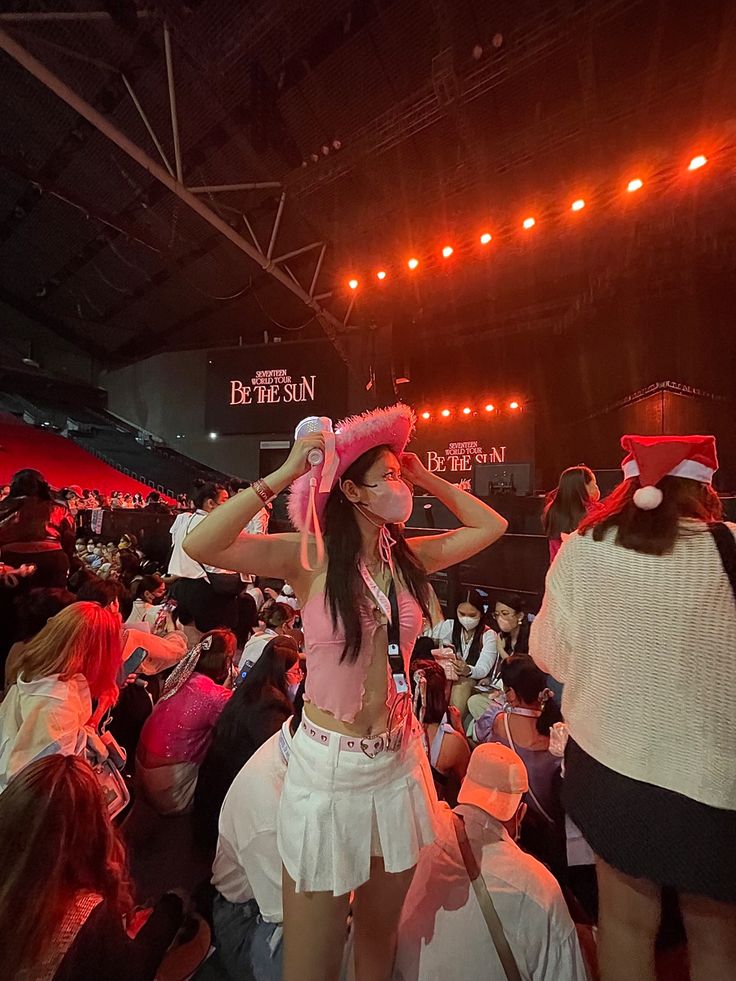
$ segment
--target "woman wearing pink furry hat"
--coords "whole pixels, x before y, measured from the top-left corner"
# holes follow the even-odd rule
[[[297,441],[284,466],[214,511],[185,540],[184,549],[193,559],[212,565],[287,580],[295,588],[302,610],[308,671],[303,719],[292,743],[278,820],[278,845],[283,863],[284,981],[331,981],[339,976],[350,893],[354,891],[355,971],[356,981],[389,981],[394,959],[398,918],[420,849],[434,839],[435,791],[406,686],[410,654],[428,608],[428,575],[468,558],[497,540],[506,531],[507,521],[479,500],[427,471],[415,455],[404,453],[415,423],[411,408],[400,404],[346,420],[333,432],[311,434]],[[449,508],[463,526],[447,533],[405,540],[401,528],[412,512],[411,484],[422,486]],[[240,531],[268,500],[291,485],[289,513],[298,533],[245,537]],[[321,462],[310,467],[309,454],[320,450]]]

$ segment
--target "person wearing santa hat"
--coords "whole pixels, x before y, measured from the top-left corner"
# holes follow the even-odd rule
[[[426,470],[416,455],[404,452],[414,427],[414,412],[401,404],[347,419],[333,431],[329,420],[319,420],[326,428],[298,439],[285,465],[209,514],[186,538],[183,549],[195,560],[290,582],[300,602],[308,667],[303,720],[292,742],[278,819],[278,845],[284,868],[284,981],[331,981],[339,976],[350,893],[354,891],[355,981],[389,981],[392,973],[399,915],[421,849],[435,838],[436,793],[408,690],[409,660],[429,607],[428,575],[468,558],[491,544],[505,532],[508,522],[483,502]],[[435,496],[457,517],[461,528],[443,534],[405,539],[402,527],[412,514],[411,486],[420,486]],[[263,536],[241,535],[241,530],[267,501],[291,484],[289,515],[298,533]]]
[[[568,813],[595,852],[600,896],[599,951],[603,981],[655,981],[655,942],[661,915],[661,887],[668,886],[677,891],[687,934],[691,979],[732,978],[736,961],[736,703],[732,688],[736,647],[736,525],[721,524],[721,504],[711,485],[718,463],[713,436],[623,436],[623,481],[563,544],[548,574],[543,606],[531,629],[529,651],[540,666],[564,683],[563,712],[569,726],[563,800]]]

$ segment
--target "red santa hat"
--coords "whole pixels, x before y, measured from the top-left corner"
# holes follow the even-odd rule
[[[646,436],[624,435],[621,440],[621,447],[629,452],[622,464],[624,479],[639,477],[641,486],[636,490],[633,499],[636,506],[644,510],[652,510],[659,506],[663,498],[663,492],[656,486],[664,476],[676,476],[710,484],[718,465],[715,438],[711,436],[696,435],[684,436]]]

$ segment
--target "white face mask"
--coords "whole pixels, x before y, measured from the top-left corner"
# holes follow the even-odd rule
[[[412,514],[413,499],[412,492],[403,480],[381,480],[375,485],[365,485],[369,495],[369,501],[368,506],[373,514],[390,524],[404,524]]]
[[[294,597],[294,591],[292,587],[288,583],[284,583],[281,591],[284,596],[290,597]]]
[[[476,628],[480,623],[480,617],[459,616],[458,619],[463,628],[467,630],[472,630]]]

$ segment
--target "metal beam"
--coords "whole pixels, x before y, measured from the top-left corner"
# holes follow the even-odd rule
[[[185,203],[200,217],[224,236],[239,250],[255,262],[270,275],[299,299],[316,314],[325,332],[347,363],[347,359],[337,336],[343,330],[343,324],[320,304],[259,250],[250,245],[244,238],[203,203],[199,198],[178,182],[160,165],[114,126],[109,119],[96,110],[10,36],[0,27],[0,48],[45,86],[95,127],[152,176]]]
[[[183,183],[183,176],[177,114],[176,97],[170,35],[168,23],[164,21],[164,41],[171,119],[176,169],[176,178],[179,183]]]
[[[325,246],[323,242],[314,242],[310,244],[281,255],[273,259],[274,264],[278,264],[287,260],[298,256],[308,252],[316,248]]]
[[[284,190],[280,197],[276,215],[268,248],[267,253],[267,258],[271,260],[277,237],[286,200],[286,193]]]
[[[315,289],[326,251],[327,245],[323,244],[315,269],[310,287],[309,295],[314,298]]]
[[[277,181],[265,181],[261,182],[252,182],[233,184],[214,185],[189,187],[188,190],[193,194],[203,194],[236,191],[268,189],[277,189],[282,187],[282,183]]]
[[[166,168],[172,177],[174,172],[162,146],[155,133],[149,120],[125,74],[121,73],[122,80],[159,154]]]
[[[0,20],[13,23],[59,21],[104,21],[113,19],[111,14],[106,11],[72,11],[68,12],[58,11],[35,11],[33,12],[14,12],[0,13]],[[154,16],[154,10],[136,10],[136,15],[140,20]]]

